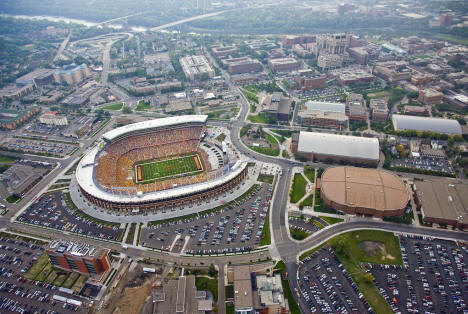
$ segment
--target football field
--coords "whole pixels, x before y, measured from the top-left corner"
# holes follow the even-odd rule
[[[204,169],[198,154],[193,154],[180,157],[176,157],[164,160],[147,161],[135,166],[136,182],[139,183],[146,183],[168,179],[172,177],[178,176],[193,175],[202,172]]]

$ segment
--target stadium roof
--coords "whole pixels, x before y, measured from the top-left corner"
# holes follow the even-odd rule
[[[76,169],[76,178],[78,183],[81,188],[91,195],[102,200],[111,202],[131,204],[144,202],[161,200],[173,197],[177,197],[198,192],[201,192],[218,186],[233,179],[239,174],[240,174],[247,165],[247,163],[239,160],[235,163],[227,174],[212,180],[190,185],[181,186],[170,189],[148,193],[145,193],[141,195],[117,194],[118,192],[112,193],[105,190],[97,184],[95,180],[93,180],[93,172],[95,169],[95,164],[94,164],[96,157],[99,152],[99,145],[97,145],[82,158]]]
[[[461,127],[458,121],[449,119],[436,118],[426,117],[408,116],[404,115],[393,115],[392,118],[393,125],[395,130],[410,130],[435,132],[439,133],[448,134],[456,134],[461,135],[462,131]]]
[[[345,104],[341,103],[324,102],[314,101],[309,101],[305,103],[308,112],[309,111],[316,111],[333,112],[345,114]]]
[[[124,134],[132,132],[137,131],[159,127],[164,127],[174,125],[189,123],[195,123],[197,122],[202,123],[206,123],[208,115],[185,115],[183,116],[179,116],[164,118],[155,119],[126,125],[112,130],[106,133],[102,136],[104,140],[111,141],[116,138]]]
[[[298,148],[298,152],[320,154],[334,156],[343,156],[352,158],[372,160],[379,160],[380,155],[379,150],[379,143],[378,139],[352,136],[348,136],[333,134],[313,132],[305,132],[301,131],[299,135]]]

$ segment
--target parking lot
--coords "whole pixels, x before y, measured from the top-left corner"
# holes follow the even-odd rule
[[[451,167],[450,163],[447,159],[443,158],[419,157],[411,157],[413,158],[396,159],[391,162],[391,167],[400,167],[412,169],[416,169],[436,171],[445,173],[450,174],[454,174],[453,168]]]
[[[52,137],[56,139],[69,140],[72,138],[76,138],[78,133],[79,134],[83,133],[82,130],[88,129],[91,125],[95,117],[83,116],[77,116],[67,115],[68,125],[64,126],[48,125],[41,123],[37,121],[27,126],[24,130],[29,133],[40,134],[46,134],[48,137]]]
[[[311,255],[301,262],[298,272],[298,280],[301,294],[308,305],[311,313],[321,312],[326,313],[363,313],[372,312],[372,310],[362,294],[332,250],[327,248],[322,248]]]
[[[312,222],[308,220],[299,218],[298,217],[290,216],[288,219],[289,224],[290,228],[294,228],[299,229],[309,234],[312,234],[320,230],[320,227]]]
[[[192,219],[162,224],[142,229],[141,234],[141,241],[143,246],[174,252],[181,252],[189,254],[212,254],[227,253],[249,251],[255,248],[259,245],[264,224],[271,198],[272,189],[269,184],[262,184],[253,194],[241,203],[232,206],[219,212],[197,217]]]
[[[59,143],[53,142],[27,139],[23,138],[6,138],[0,145],[10,150],[25,152],[35,154],[45,154],[60,157],[64,157],[72,153],[79,146],[72,144]]]
[[[400,244],[402,252],[403,266],[367,265],[374,276],[376,281],[376,286],[395,312],[414,313],[468,313],[468,270],[466,263],[468,252],[466,247],[462,247],[453,242],[413,236],[400,236]]]
[[[119,224],[100,224],[97,220],[78,215],[78,212],[67,205],[63,196],[62,192],[58,191],[53,193],[45,194],[23,212],[17,219],[17,221],[34,225],[66,231],[107,240],[119,241],[124,230],[119,228]]]
[[[77,300],[81,299],[77,296],[68,294],[61,292],[53,285],[23,278],[23,274],[31,265],[43,252],[44,248],[40,244],[36,244],[34,240],[28,240],[14,236],[7,238],[3,233],[0,237],[0,313],[86,313],[87,309],[84,305],[80,307],[75,305],[69,304],[54,300],[54,295]]]

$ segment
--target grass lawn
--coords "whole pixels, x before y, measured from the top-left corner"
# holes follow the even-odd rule
[[[135,173],[137,177],[136,179],[137,183],[146,183],[160,179],[184,174],[186,175],[190,174],[194,174],[203,171],[203,167],[201,163],[201,158],[196,154],[191,155],[164,160],[156,161],[151,161],[137,164],[136,167]],[[141,179],[138,175],[137,167],[141,167]],[[199,165],[202,169],[197,169],[196,157],[200,163]]]
[[[301,202],[299,206],[300,208],[301,209],[306,206],[312,206],[313,204],[313,195],[311,195],[309,196]]]
[[[304,173],[307,178],[313,183],[315,180],[315,168],[312,166],[305,166],[304,169]]]
[[[52,268],[53,268],[51,263],[47,263],[45,267],[42,270],[35,278],[35,280],[40,281],[45,281],[48,276],[53,270]]]
[[[320,216],[319,217],[330,225],[342,222],[344,221],[344,219],[332,217]]]
[[[83,288],[85,284],[88,279],[89,278],[84,275],[80,275],[80,276],[75,282],[72,288],[75,292],[80,292]]]
[[[0,163],[14,163],[15,161],[15,159],[7,156],[0,156]]]
[[[281,151],[277,148],[260,147],[252,146],[247,146],[254,151],[258,152],[258,153],[270,156],[278,156],[280,152]]]
[[[13,194],[9,196],[6,199],[6,201],[9,203],[15,203],[21,200],[21,197],[20,196],[16,194]]]
[[[227,302],[225,305],[225,313],[228,314],[234,314],[235,312],[235,308],[233,303],[231,302]]]
[[[136,227],[136,223],[131,223],[129,231],[125,242],[128,244],[133,244],[133,240],[135,235]]]
[[[225,140],[224,139],[226,138],[226,135],[223,133],[222,133],[216,137],[216,141],[217,140],[221,142]]]
[[[391,233],[381,231],[367,230],[359,230],[346,233],[332,238],[328,242],[333,249],[340,260],[358,286],[360,290],[363,294],[376,313],[392,313],[391,308],[376,288],[373,282],[370,282],[365,279],[365,272],[360,263],[365,262],[380,264],[394,264],[401,265],[402,261],[400,248],[398,238]],[[369,255],[359,247],[359,243],[365,241],[370,241],[378,243],[385,244],[386,256],[379,252],[373,255]]]
[[[226,299],[230,299],[234,298],[234,290],[233,285],[227,285],[229,286],[225,286],[225,295]]]
[[[80,275],[78,273],[72,272],[65,281],[63,285],[64,288],[66,288],[70,289],[74,284]]]
[[[292,187],[291,192],[290,190],[291,203],[296,203],[305,195],[306,191],[306,184],[307,184],[306,180],[301,173],[296,173],[294,176]]]
[[[59,275],[56,279],[53,284],[60,287],[62,286],[68,276],[65,274],[63,273]]]
[[[115,110],[113,111],[121,110],[123,106],[123,103],[114,103],[116,104],[112,104],[101,107],[100,109],[107,110]]]
[[[141,101],[139,101],[135,109],[135,111],[146,111],[150,109],[151,109],[151,105],[146,103],[147,102]]]
[[[212,279],[205,277],[196,277],[195,285],[196,285],[197,290],[202,291],[210,291],[213,295],[215,301],[217,301],[218,297],[218,280],[216,279]]]
[[[461,37],[445,34],[436,34],[432,37],[435,37],[439,39],[445,40],[460,44],[467,45],[468,45],[468,39],[465,37]]]
[[[27,271],[24,275],[25,278],[29,279],[34,280],[39,273],[41,273],[44,268],[48,265],[50,265],[49,258],[48,260],[48,255],[44,252],[34,263]]]
[[[270,208],[269,208],[266,215],[264,222],[264,224],[261,235],[259,243],[259,246],[268,245],[270,245],[271,241],[271,237],[269,223],[269,218]]]
[[[290,230],[291,237],[296,240],[302,240],[308,237],[310,234],[298,228],[294,228],[292,227],[288,230]]]
[[[301,312],[299,307],[290,288],[289,283],[287,279],[282,278],[282,284],[284,296],[288,299],[288,301],[290,312],[292,314],[301,314]]]
[[[248,116],[248,120],[254,123],[267,124],[268,122],[268,118],[267,120],[266,116],[260,114],[258,115],[250,115]]]
[[[316,220],[312,218],[311,217],[310,222],[311,222],[317,226],[321,229],[325,228],[324,227],[324,225]]]
[[[273,175],[259,174],[259,177],[258,175],[257,181],[263,182],[271,184],[273,183],[274,176]]]

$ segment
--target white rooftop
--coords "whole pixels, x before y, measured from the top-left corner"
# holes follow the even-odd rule
[[[156,119],[135,123],[123,126],[112,130],[106,133],[102,136],[104,140],[110,141],[124,134],[132,132],[137,131],[159,127],[164,127],[174,125],[189,123],[206,123],[208,115],[186,115],[182,116],[178,116],[163,118]]]
[[[320,154],[334,156],[343,156],[353,158],[375,160],[379,161],[379,141],[375,138],[371,138],[341,135],[325,133],[311,132],[307,132],[301,131],[299,135],[298,148],[298,152]]]
[[[403,115],[393,115],[392,118],[393,125],[395,130],[407,130],[426,131],[447,134],[455,134],[462,135],[462,130],[460,125],[457,120],[438,118],[426,117],[422,117]]]

